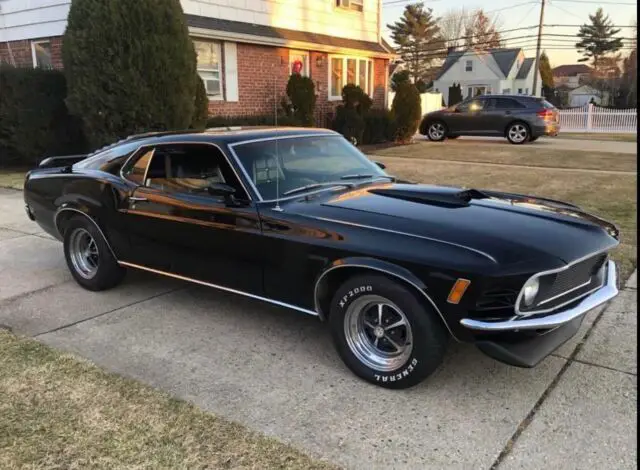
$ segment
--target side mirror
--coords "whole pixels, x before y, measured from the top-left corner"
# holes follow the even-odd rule
[[[377,166],[383,170],[386,169],[386,165],[381,162],[377,161],[374,161],[374,162]]]
[[[223,183],[211,183],[207,188],[208,194],[212,196],[221,196],[225,198],[225,200],[231,200],[232,196],[234,195],[236,191],[233,187]]]

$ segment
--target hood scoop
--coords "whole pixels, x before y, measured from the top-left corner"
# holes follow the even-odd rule
[[[463,207],[468,206],[470,201],[474,199],[481,199],[491,197],[475,189],[463,189],[452,187],[430,186],[414,186],[412,185],[405,188],[394,187],[390,188],[379,188],[370,189],[368,192],[378,195],[419,203],[448,207]]]

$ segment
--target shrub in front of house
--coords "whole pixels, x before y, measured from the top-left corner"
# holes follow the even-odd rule
[[[316,102],[315,86],[313,80],[294,72],[289,78],[286,88],[286,92],[287,98],[283,100],[282,105],[285,115],[291,118],[291,122],[296,122],[301,126],[310,127],[314,126],[314,114]]]
[[[390,110],[384,109],[371,109],[364,117],[364,131],[362,139],[362,144],[378,144],[395,140],[396,126]]]
[[[61,71],[29,68],[16,68],[8,66],[0,66],[0,167],[14,165],[36,166],[44,157],[80,153],[87,151],[87,144],[82,131],[80,120],[70,115],[65,104],[67,93],[65,78]]]
[[[408,83],[401,83],[398,87],[392,103],[392,115],[396,125],[396,136],[395,140],[400,143],[405,143],[411,140],[417,131],[421,117],[421,104],[420,95],[415,85]]]
[[[130,135],[147,131],[188,129],[192,123],[196,90],[196,54],[179,0],[74,0],[71,4],[62,49],[64,67],[68,88],[68,105],[71,112],[81,118],[92,147],[99,147]]]
[[[359,86],[351,84],[343,86],[342,95],[342,104],[337,107],[334,119],[332,124],[332,128],[341,133],[344,137],[358,145],[362,143],[366,124],[365,120],[365,116],[369,111],[372,105],[372,100]]]
[[[204,83],[198,74],[195,75],[196,85],[196,89],[194,101],[194,112],[190,127],[194,129],[205,129],[209,115],[208,112],[209,101]]]

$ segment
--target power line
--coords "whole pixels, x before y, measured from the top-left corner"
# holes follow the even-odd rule
[[[632,6],[637,5],[636,3],[622,2],[611,2],[596,0],[598,1],[590,0],[553,0],[558,2],[579,3],[587,4],[610,5],[627,5]]]

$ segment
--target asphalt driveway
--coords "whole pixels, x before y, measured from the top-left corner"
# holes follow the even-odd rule
[[[606,310],[590,312],[578,337],[534,369],[518,369],[502,365],[483,356],[471,346],[452,344],[444,366],[422,385],[403,392],[384,390],[358,380],[344,367],[334,351],[326,328],[314,318],[206,288],[132,272],[121,286],[108,292],[92,293],[78,287],[67,272],[60,243],[43,234],[23,213],[21,192],[0,189],[0,322],[18,333],[29,335],[54,347],[75,352],[106,368],[156,386],[209,410],[297,446],[312,455],[354,469],[391,468],[425,469],[636,468],[637,340],[636,288],[634,280]]]

